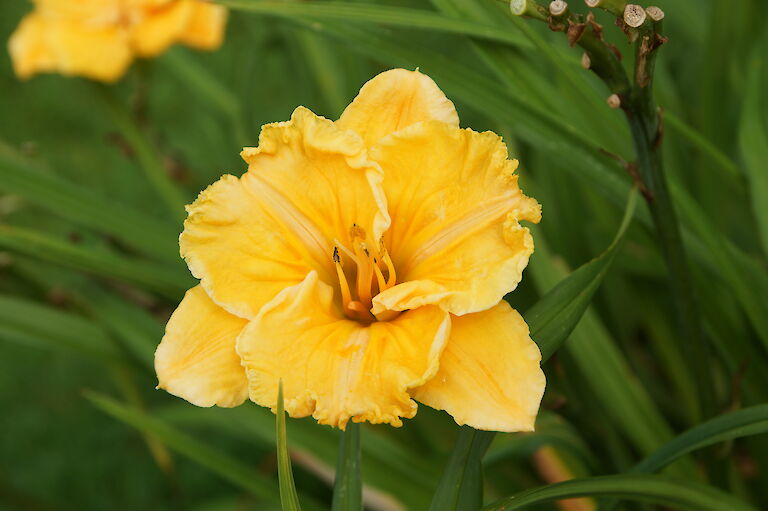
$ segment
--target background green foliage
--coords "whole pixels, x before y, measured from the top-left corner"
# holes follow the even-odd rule
[[[757,406],[768,398],[768,150],[765,6],[761,0],[660,0],[669,39],[657,61],[656,95],[665,112],[664,158],[693,274],[695,296],[703,313],[711,389],[703,408],[715,415],[750,408],[706,425],[697,403],[700,389],[676,323],[666,271],[645,204],[640,200],[623,244],[612,246],[632,181],[607,151],[632,161],[631,139],[621,112],[607,108],[605,86],[578,65],[580,53],[540,23],[511,17],[502,1],[480,0],[301,2],[234,0],[225,46],[211,55],[176,48],[156,60],[138,63],[116,87],[98,86],[82,79],[43,75],[22,83],[13,76],[7,54],[0,62],[0,509],[138,509],[199,510],[280,509],[273,414],[251,404],[230,410],[197,408],[154,388],[152,354],[168,316],[192,281],[175,246],[184,203],[224,172],[241,173],[240,147],[256,144],[260,124],[286,119],[298,104],[335,119],[365,81],[389,66],[418,67],[435,79],[457,105],[464,126],[500,132],[521,164],[522,188],[543,203],[544,219],[535,230],[536,250],[521,286],[508,298],[530,321],[534,338],[550,356],[553,321],[582,318],[566,342],[547,362],[548,387],[535,434],[496,436],[485,457],[485,503],[550,482],[542,476],[541,447],[549,447],[575,477],[605,476],[575,487],[553,487],[517,500],[583,495],[615,498],[625,486],[674,507],[735,509],[734,497],[759,508],[768,503],[768,437],[768,410]],[[362,426],[362,473],[370,509],[427,509],[460,430],[447,415],[423,407],[402,429]],[[305,420],[287,420],[296,484],[303,509],[328,509],[339,433]],[[0,40],[5,41],[30,5],[23,2],[0,3]],[[602,11],[597,17],[631,66],[632,56],[625,38]],[[612,248],[542,302],[538,301],[572,271],[605,251]]]

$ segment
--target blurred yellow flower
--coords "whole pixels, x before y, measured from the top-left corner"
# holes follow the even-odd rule
[[[237,406],[247,398],[275,410],[279,380],[283,382],[286,409],[292,417],[314,416],[320,423],[345,428],[348,420],[401,425],[401,419],[415,416],[418,401],[451,414],[458,423],[493,431],[531,431],[545,386],[538,349],[529,336],[524,319],[501,298],[516,287],[533,249],[531,234],[518,221],[540,221],[540,204],[523,194],[517,185],[516,160],[508,160],[506,147],[496,134],[462,129],[453,105],[427,75],[395,68],[370,80],[336,123],[298,107],[289,121],[264,126],[257,148],[244,148],[242,155],[250,168],[239,178],[227,174],[203,192],[191,206],[180,241],[182,255],[201,284],[189,291],[171,318],[154,360],[160,387],[199,406]]]
[[[153,57],[164,51],[172,44],[178,42],[200,49],[215,49],[221,45],[227,14],[226,8],[202,0],[34,0],[35,9],[23,19],[9,41],[9,50],[17,77],[26,78],[41,72],[56,72],[66,75],[78,75],[105,82],[114,82],[123,75],[134,57]]]

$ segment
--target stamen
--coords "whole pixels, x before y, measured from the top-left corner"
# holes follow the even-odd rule
[[[388,269],[387,288],[394,286],[396,282],[396,274],[394,266],[390,257],[388,253],[385,248],[382,258]]]
[[[374,263],[373,267],[377,280],[379,288],[379,293],[389,288],[388,287],[385,280],[381,270],[378,265],[377,261],[374,257]]]
[[[342,295],[342,302],[345,311],[349,309],[349,305],[351,301],[351,294],[347,280],[342,268],[341,261],[337,246],[334,249],[333,257]]]

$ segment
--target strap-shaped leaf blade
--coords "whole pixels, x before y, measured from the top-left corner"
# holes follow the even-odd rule
[[[280,498],[283,511],[302,511],[296,489],[292,471],[290,456],[288,450],[284,404],[282,380],[279,385],[276,416],[277,458]]]
[[[634,188],[630,195],[621,224],[612,242],[606,250],[596,258],[578,268],[545,295],[524,314],[525,318],[529,326],[532,338],[539,345],[543,360],[547,360],[567,338],[576,326],[589,305],[592,297],[602,281],[615,256],[619,245],[633,217],[637,202],[637,194]]]
[[[194,461],[233,484],[268,502],[276,505],[280,505],[280,496],[273,480],[241,462],[174,427],[162,420],[119,402],[103,394],[90,391],[84,395],[92,404],[105,413],[147,434],[151,434],[172,450]],[[313,500],[304,496],[304,508],[313,511],[318,511],[323,508]]]
[[[614,475],[571,480],[527,490],[501,500],[484,508],[483,511],[511,511],[528,508],[540,504],[564,499],[580,497],[620,497],[632,500],[668,506],[673,509],[703,511],[756,511],[752,506],[714,487],[691,481],[674,479],[661,476],[637,475]]]

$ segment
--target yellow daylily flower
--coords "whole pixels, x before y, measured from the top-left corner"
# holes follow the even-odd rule
[[[518,221],[539,222],[541,206],[518,189],[516,166],[498,135],[460,128],[455,108],[429,76],[396,68],[371,79],[336,123],[318,116],[301,106],[295,110],[290,121],[265,125],[256,148],[245,148],[241,153],[249,168],[240,178],[226,175],[203,192],[191,206],[180,240],[181,253],[200,285],[189,291],[170,320],[154,361],[160,387],[199,406],[237,406],[248,398],[275,411],[279,381],[283,383],[285,408],[292,417],[313,416],[317,421],[344,429],[349,420],[399,425],[416,414],[417,402],[449,412],[457,422],[479,429],[503,431],[531,431],[545,386],[538,348],[530,338],[524,319],[501,298],[516,287],[533,249],[531,234]]]
[[[124,74],[134,57],[151,57],[160,54],[172,44],[179,42],[198,49],[213,50],[221,45],[227,14],[226,8],[202,0],[34,0],[35,9],[24,17],[9,41],[9,50],[16,75],[24,80],[39,72],[56,72],[66,75],[77,75],[105,82],[114,82]]]

